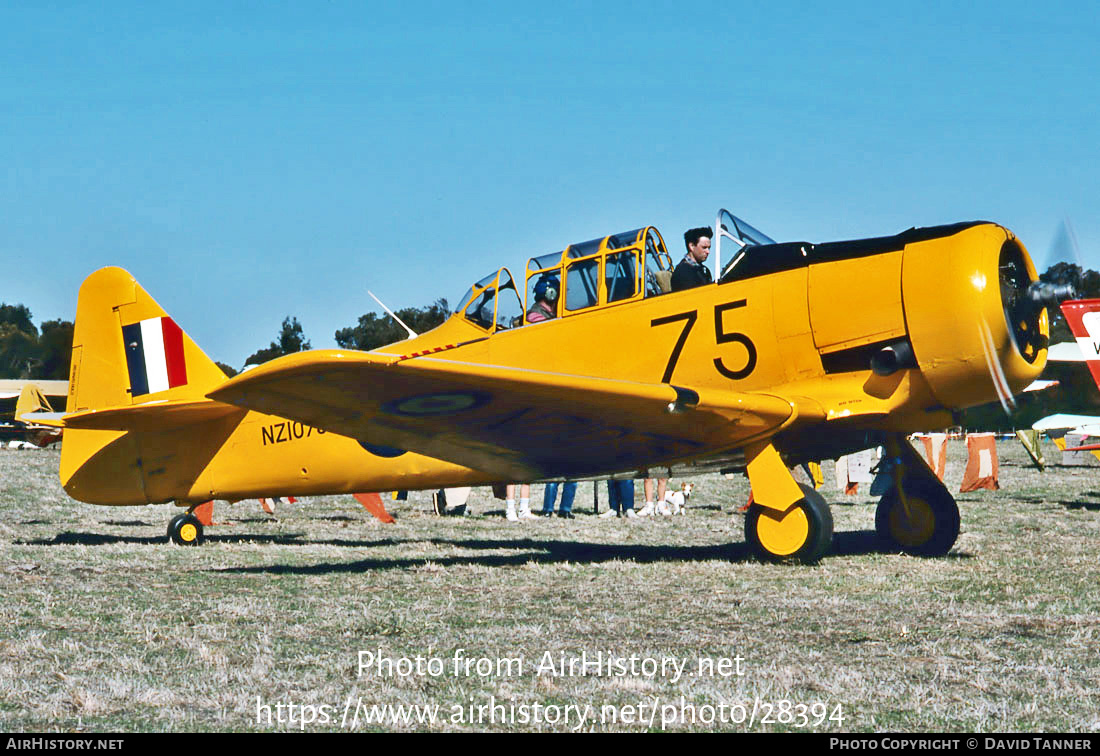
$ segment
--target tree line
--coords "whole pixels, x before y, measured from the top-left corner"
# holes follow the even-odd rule
[[[24,305],[0,304],[0,378],[30,378],[46,380],[66,380],[68,376],[73,334],[73,323],[61,320],[44,321],[39,328],[34,324],[31,311]]]
[[[74,323],[64,320],[54,320],[35,325],[32,312],[23,304],[0,304],[0,378],[52,380],[64,380],[68,378]],[[335,331],[336,344],[342,348],[366,351],[407,338],[408,334],[387,315],[368,313],[360,317],[356,325]],[[283,321],[278,333],[268,346],[258,349],[245,360],[244,367],[261,364],[277,357],[312,348],[297,317],[288,316]],[[397,311],[397,316],[417,333],[422,333],[441,324],[450,314],[447,299],[440,299],[424,307],[409,307]],[[231,365],[218,361],[218,365],[230,376],[240,372]]]

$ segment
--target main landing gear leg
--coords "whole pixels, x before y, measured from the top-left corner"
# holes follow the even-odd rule
[[[196,546],[201,544],[204,538],[203,531],[203,525],[193,513],[194,509],[200,505],[194,505],[184,514],[179,514],[169,522],[167,532],[168,537],[174,544],[185,546]]]
[[[747,451],[749,460],[747,471],[753,491],[753,503],[746,514],[745,527],[746,541],[757,556],[767,561],[781,562],[812,563],[818,561],[830,547],[833,533],[833,521],[829,506],[825,499],[812,488],[796,482],[772,445],[768,444]]]
[[[941,556],[947,554],[957,539],[960,527],[960,513],[954,498],[904,436],[893,434],[887,437],[886,448],[894,484],[881,499],[876,510],[876,532],[886,548],[920,556]]]

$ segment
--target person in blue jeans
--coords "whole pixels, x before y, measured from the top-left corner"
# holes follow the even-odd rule
[[[616,480],[608,479],[609,510],[599,516],[602,517],[618,516],[632,518],[637,516],[634,510],[634,480]]]
[[[561,502],[558,513],[559,517],[565,519],[576,519],[571,511],[577,487],[577,483],[573,481],[566,481],[563,485],[558,482],[546,483],[544,490],[544,501],[543,508],[540,514],[545,517],[549,517],[553,515],[559,487],[562,486],[562,493]]]

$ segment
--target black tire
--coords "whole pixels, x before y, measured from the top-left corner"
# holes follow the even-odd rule
[[[903,479],[902,485],[910,505],[911,517],[906,512],[896,488],[892,488],[880,501],[876,509],[875,526],[879,539],[887,549],[924,557],[936,557],[946,555],[956,542],[960,529],[960,513],[954,498],[938,480],[928,480],[921,478],[908,477]]]
[[[762,560],[773,562],[810,564],[818,561],[830,548],[833,534],[833,520],[828,502],[813,488],[803,484],[799,484],[805,496],[779,517],[775,511],[754,503],[748,510],[745,522],[745,537],[753,553]],[[780,532],[777,538],[772,526],[778,526],[780,522],[786,523],[789,517],[796,518],[787,529],[790,533]]]
[[[186,546],[196,546],[201,544],[204,539],[202,523],[193,515],[188,513],[175,516],[169,523],[167,534],[170,540],[177,545]]]

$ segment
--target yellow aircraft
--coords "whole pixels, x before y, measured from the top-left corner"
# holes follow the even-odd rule
[[[59,477],[69,495],[90,503],[122,505],[173,501],[192,508],[205,500],[481,485],[495,482],[679,475],[700,471],[746,471],[754,500],[745,520],[746,539],[760,557],[780,561],[815,562],[829,549],[833,527],[829,506],[818,493],[795,482],[787,467],[880,444],[887,446],[895,484],[878,505],[877,529],[890,545],[918,555],[944,555],[958,538],[959,511],[952,497],[906,440],[911,431],[952,425],[952,412],[1014,394],[1036,378],[1046,362],[1047,303],[1026,249],[1007,228],[984,222],[911,229],[895,236],[824,244],[776,243],[724,210],[719,213],[713,263],[715,283],[679,292],[667,291],[673,263],[656,227],[599,237],[528,261],[525,279],[528,308],[505,267],[473,284],[450,319],[429,333],[373,351],[317,350],[287,355],[228,379],[129,274],[118,268],[101,269],[86,280],[79,293],[67,414],[46,419],[66,428]],[[178,543],[201,540],[201,525],[184,513],[168,529]],[[537,294],[548,320],[525,322]]]
[[[67,382],[62,380],[0,380],[0,408],[4,409],[14,400],[11,411],[0,412],[0,416],[9,415],[14,418],[25,413],[41,411],[54,412],[48,397],[53,397],[55,401],[64,400],[68,391]],[[6,436],[21,436],[28,443],[41,448],[61,440],[61,430],[57,428],[14,420],[10,422],[0,419],[0,439]]]

